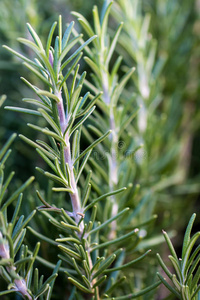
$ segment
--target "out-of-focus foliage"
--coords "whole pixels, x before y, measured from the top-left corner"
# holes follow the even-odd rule
[[[199,152],[199,122],[200,118],[199,107],[199,73],[200,0],[171,1],[159,0],[115,0],[112,6],[108,20],[107,34],[103,44],[94,41],[90,58],[92,62],[87,59],[81,62],[81,70],[88,69],[88,74],[86,78],[91,85],[85,85],[83,89],[91,88],[93,92],[104,91],[105,97],[105,87],[102,83],[102,79],[109,78],[109,87],[107,91],[112,97],[117,86],[133,66],[135,71],[126,82],[117,106],[111,112],[99,101],[96,112],[83,129],[81,144],[82,150],[102,133],[110,129],[112,114],[114,115],[116,127],[114,131],[118,131],[117,139],[113,142],[112,137],[97,148],[86,168],[87,172],[92,168],[94,175],[92,186],[92,199],[116,188],[120,188],[126,185],[128,189],[125,193],[114,196],[112,200],[117,202],[118,208],[130,207],[129,218],[125,227],[118,234],[125,232],[136,226],[141,230],[136,251],[143,251],[150,248],[163,251],[164,261],[167,252],[161,233],[161,229],[182,231],[191,213],[199,210],[199,204],[195,201],[199,192],[199,169],[200,165]],[[31,38],[24,23],[29,22],[45,44],[50,26],[61,13],[64,24],[76,19],[69,13],[73,10],[85,17],[94,32],[98,34],[98,28],[93,19],[92,7],[95,3],[99,10],[99,16],[106,12],[101,10],[104,2],[104,10],[111,1],[55,0],[46,1],[30,0],[0,0],[0,45],[5,44],[31,59],[35,58],[30,50],[16,41],[17,37]],[[0,53],[0,94],[7,94],[5,105],[19,106],[20,99],[26,97],[33,98],[33,94],[18,77],[23,76],[43,90],[44,85],[38,78],[21,66],[21,61],[1,48]],[[47,203],[57,203],[57,207],[63,207],[64,195],[52,193],[52,185],[34,171],[36,164],[45,169],[45,163],[39,159],[34,150],[17,138],[14,144],[13,153],[8,163],[13,164],[16,172],[16,178],[12,186],[14,190],[32,174],[37,177],[36,189],[42,188]],[[135,292],[156,281],[155,270],[158,266],[153,251],[145,260],[149,259],[150,268],[146,269],[146,264],[142,262],[123,275],[130,275],[129,285],[133,282],[132,287],[125,285],[119,289],[119,293]],[[31,123],[34,117],[0,109],[0,145],[2,145],[14,131],[30,137],[30,130],[24,123]],[[57,237],[56,228],[39,214],[32,219],[31,227],[34,231],[52,239]],[[40,260],[47,266],[47,261],[51,261],[50,267],[54,268],[57,261],[56,246],[47,251],[47,240],[41,241]],[[112,207],[107,201],[106,208],[99,205],[98,221],[104,222],[108,216],[113,217]],[[32,191],[27,193],[27,206],[21,208],[22,213],[39,205],[36,195]],[[108,63],[109,49],[116,32],[120,33]],[[27,242],[33,248],[38,239],[28,232]],[[175,247],[183,242],[175,231],[171,231],[170,236],[176,236]],[[153,292],[137,299],[157,299]],[[83,26],[84,41],[92,34]],[[41,139],[41,133],[33,132],[32,140]],[[76,32],[81,32],[84,22],[75,25]],[[37,125],[41,127],[46,126],[45,120],[37,119]],[[65,280],[59,277],[57,286],[65,284]],[[117,61],[121,54],[121,67],[117,70]],[[112,158],[117,153],[116,170],[111,168],[116,163]],[[110,156],[105,154],[117,148],[117,152]],[[130,244],[130,255],[135,259],[135,254]],[[104,228],[104,235],[109,236],[110,229]],[[44,267],[46,276],[50,276],[49,268]],[[140,107],[139,112],[132,118],[136,107]],[[85,181],[81,176],[80,181],[83,186]],[[69,294],[63,290],[60,295]],[[119,258],[124,259],[124,251]],[[59,288],[55,286],[55,291],[59,292]],[[118,172],[118,179],[113,173]],[[103,56],[100,61],[98,55]],[[29,104],[26,108],[33,108]],[[125,24],[118,26],[121,22]]]

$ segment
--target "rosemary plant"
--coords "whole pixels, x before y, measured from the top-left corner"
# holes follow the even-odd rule
[[[88,160],[91,167],[96,168],[96,175],[92,182],[97,195],[101,194],[102,189],[106,191],[109,185],[110,190],[117,188],[121,188],[124,184],[128,189],[121,195],[116,195],[111,197],[106,203],[105,208],[101,206],[100,222],[107,218],[112,218],[121,210],[125,209],[129,204],[129,210],[126,218],[115,220],[104,232],[104,236],[112,238],[122,234],[124,235],[136,225],[141,229],[138,233],[136,242],[131,244],[127,247],[126,253],[121,259],[131,259],[139,249],[146,250],[153,245],[153,240],[147,239],[149,226],[152,226],[157,216],[153,214],[154,201],[152,201],[151,191],[144,189],[143,199],[136,199],[141,185],[133,183],[137,180],[136,165],[136,161],[143,147],[142,140],[134,130],[132,125],[134,120],[141,108],[141,102],[137,104],[135,94],[132,94],[130,89],[125,87],[135,75],[134,71],[134,67],[130,69],[121,65],[124,57],[120,56],[115,59],[117,42],[123,27],[123,23],[119,24],[116,31],[111,38],[108,26],[113,3],[113,1],[105,2],[101,13],[99,15],[97,5],[93,9],[93,17],[94,29],[89,23],[80,13],[73,12],[86,33],[90,37],[96,34],[98,39],[93,40],[91,50],[86,48],[85,51],[87,55],[84,59],[92,71],[91,80],[85,80],[85,85],[94,92],[103,91],[102,100],[97,102],[98,108],[90,118],[87,132],[83,127],[83,131],[87,139],[92,143],[94,136],[99,136],[110,127],[112,132],[107,140],[97,147],[95,154],[95,160],[93,157]],[[144,277],[141,273],[136,270],[133,275],[136,281],[143,285]],[[123,71],[123,66],[126,73],[119,77],[119,73]],[[126,271],[130,274],[131,268]],[[138,158],[138,164],[142,158]]]
[[[137,111],[137,107],[129,116],[127,106],[124,102],[124,108],[122,108],[122,104],[118,105],[118,102],[122,92],[127,82],[134,72],[134,68],[130,69],[118,83],[117,72],[121,64],[122,57],[119,57],[111,70],[110,69],[110,64],[117,41],[119,35],[123,24],[119,25],[112,41],[108,45],[107,41],[109,38],[107,31],[108,20],[112,2],[110,2],[108,6],[106,4],[103,10],[101,16],[99,16],[97,6],[94,6],[93,12],[94,26],[94,31],[83,16],[75,12],[73,13],[77,18],[89,36],[95,35],[99,36],[93,42],[94,47],[87,54],[88,56],[84,59],[91,68],[93,72],[92,77],[93,77],[94,85],[86,83],[87,86],[93,90],[103,91],[102,100],[99,105],[101,112],[94,112],[96,118],[91,119],[91,124],[88,126],[98,137],[101,133],[101,131],[110,128],[112,131],[109,137],[110,139],[109,145],[107,145],[107,149],[101,149],[102,153],[98,156],[108,160],[108,167],[107,171],[103,165],[99,164],[98,168],[99,173],[98,180],[102,175],[105,180],[108,180],[108,186],[111,191],[123,184],[121,180],[119,184],[119,178],[124,172],[122,164],[124,163],[123,155],[120,155],[120,150],[125,150],[125,145],[124,141],[120,139],[126,128],[133,119]],[[116,196],[112,196],[107,203],[108,209],[111,212],[109,217],[113,217],[119,212],[119,199],[116,199]],[[109,234],[110,237],[115,237],[117,233],[117,222],[113,220],[111,231]],[[107,158],[103,156],[103,151],[107,151]],[[94,160],[90,159],[90,161],[93,165],[97,165]],[[104,176],[107,172],[108,176]]]
[[[178,257],[167,233],[163,230],[163,234],[170,251],[169,258],[173,267],[175,271],[174,275],[169,268],[165,264],[159,254],[157,254],[158,259],[159,263],[166,274],[169,278],[173,285],[170,285],[162,275],[158,272],[158,276],[166,287],[170,290],[171,293],[175,295],[178,299],[185,300],[199,299],[200,295],[200,286],[199,282],[200,278],[200,267],[199,269],[200,256],[199,252],[200,248],[199,244],[194,251],[193,248],[196,242],[200,235],[200,232],[195,233],[191,238],[191,234],[192,228],[196,215],[197,214],[193,214],[189,222],[184,236],[182,252],[181,258]]]
[[[60,237],[56,239],[57,246],[64,253],[58,257],[72,267],[66,273],[69,282],[78,288],[78,294],[91,294],[94,299],[108,298],[120,281],[125,281],[123,277],[118,279],[114,272],[125,268],[124,262],[125,249],[120,248],[124,243],[130,241],[134,242],[139,230],[133,227],[125,234],[102,241],[98,235],[111,223],[127,213],[128,209],[118,210],[102,223],[96,222],[97,206],[98,202],[122,192],[125,188],[114,190],[113,185],[111,191],[94,198],[88,203],[91,188],[90,179],[92,175],[90,171],[84,181],[82,190],[77,188],[84,168],[93,148],[106,138],[111,133],[110,129],[94,141],[82,152],[80,145],[81,126],[94,110],[94,104],[101,97],[102,91],[93,96],[88,92],[82,96],[80,96],[86,73],[78,75],[79,65],[78,63],[82,55],[81,51],[91,42],[96,39],[95,35],[91,37],[74,51],[69,52],[82,38],[82,34],[70,39],[74,23],[70,23],[62,36],[62,23],[60,15],[58,25],[58,35],[53,48],[52,43],[53,34],[56,27],[56,22],[51,26],[45,50],[41,41],[29,23],[28,28],[33,40],[33,42],[20,37],[19,41],[33,50],[37,56],[33,61],[5,46],[10,51],[25,61],[24,65],[40,79],[45,85],[47,89],[42,89],[33,85],[23,78],[24,82],[40,97],[36,100],[27,98],[23,100],[37,106],[37,110],[15,107],[5,107],[9,109],[38,116],[44,118],[50,126],[44,128],[31,124],[27,124],[32,128],[46,135],[49,139],[49,145],[44,141],[33,141],[23,135],[19,137],[34,147],[50,168],[51,172],[37,167],[38,171],[60,185],[52,188],[56,192],[65,192],[69,197],[71,205],[71,210],[49,204],[37,190],[37,194],[43,205],[38,208],[55,226],[61,232]],[[161,282],[156,282],[150,287],[138,293],[132,293],[131,297],[134,298],[158,286]],[[143,258],[147,253],[136,260],[129,261],[128,266]],[[121,82],[120,89],[122,89],[129,76]],[[45,237],[31,229],[34,234],[46,240]],[[107,21],[107,12],[103,18],[104,25]],[[58,213],[57,217],[52,216],[49,212]],[[107,285],[101,285],[107,279]],[[67,80],[72,74],[72,81]],[[129,294],[122,299],[130,298]],[[115,268],[112,267],[115,260]]]
[[[34,178],[30,178],[11,195],[7,197],[7,190],[14,173],[12,173],[4,180],[5,163],[10,153],[9,147],[16,135],[12,135],[0,152],[0,275],[5,281],[7,286],[0,296],[15,292],[24,299],[56,299],[53,288],[56,277],[60,274],[66,286],[59,294],[62,298],[73,300],[91,299],[96,300],[155,299],[155,289],[163,282],[172,295],[180,299],[199,299],[199,246],[192,252],[195,243],[199,236],[198,232],[190,239],[191,230],[196,215],[193,215],[188,225],[183,242],[182,258],[178,259],[168,235],[164,231],[164,236],[172,255],[169,256],[176,274],[170,272],[158,253],[158,261],[173,285],[169,285],[159,272],[157,280],[155,268],[141,262],[152,258],[149,248],[159,244],[162,240],[158,229],[151,234],[157,216],[153,214],[156,200],[167,187],[183,179],[178,171],[174,176],[164,170],[176,160],[178,149],[173,140],[166,147],[162,158],[159,152],[163,145],[163,141],[169,134],[166,118],[156,112],[163,100],[163,82],[156,83],[168,58],[164,56],[157,58],[157,44],[150,34],[150,19],[147,13],[144,17],[143,7],[139,1],[119,0],[114,2],[106,0],[100,14],[96,5],[93,9],[93,27],[81,13],[73,12],[87,36],[88,40],[76,31],[73,20],[63,32],[62,16],[51,27],[45,44],[30,24],[27,24],[30,39],[21,38],[17,40],[29,51],[21,53],[7,46],[3,47],[22,60],[31,75],[30,80],[21,79],[36,97],[22,99],[25,104],[23,108],[6,106],[6,109],[33,116],[36,124],[28,123],[28,127],[36,131],[39,137],[36,141],[31,137],[20,134],[20,138],[30,146],[34,148],[43,160],[36,168],[49,183],[52,193],[44,194],[38,182],[36,192],[39,204],[37,217],[35,207],[31,214],[25,218],[19,214],[22,201],[22,192],[30,185]],[[56,251],[56,257],[51,261],[48,256],[43,257],[40,242],[48,243]],[[42,275],[39,279],[38,263],[54,270],[45,281]],[[39,241],[33,251],[25,238],[26,229]],[[86,79],[86,72],[80,72],[83,52],[85,52],[84,60],[92,72]],[[42,215],[40,232],[33,221]],[[114,33],[109,26],[110,17],[117,28]],[[1,106],[5,99],[4,95],[0,100]],[[163,180],[162,174],[168,174]],[[155,127],[158,132],[154,137]]]
[[[25,299],[38,299],[41,295],[46,294],[46,299],[50,299],[51,297],[52,290],[60,263],[58,263],[52,275],[43,283],[44,276],[39,277],[39,273],[37,267],[34,271],[33,265],[40,247],[40,243],[36,244],[33,254],[29,255],[28,245],[23,244],[26,233],[26,227],[35,214],[36,210],[32,211],[30,215],[24,218],[24,215],[19,216],[20,207],[22,203],[22,193],[34,179],[34,177],[30,178],[12,194],[8,197],[7,190],[14,175],[12,171],[5,180],[4,177],[5,173],[4,171],[6,162],[11,152],[9,148],[16,136],[14,133],[0,151],[0,207],[1,205],[0,215],[0,276],[7,284],[7,289],[0,292],[0,296],[16,292],[16,293],[20,295]],[[7,210],[11,211],[11,204],[18,198],[12,217],[13,218],[8,217]]]

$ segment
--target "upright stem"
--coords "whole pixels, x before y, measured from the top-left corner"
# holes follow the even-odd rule
[[[113,107],[111,105],[110,110],[110,129],[112,130],[111,137],[111,153],[110,172],[111,173],[110,180],[110,188],[112,192],[114,190],[114,186],[118,183],[118,173],[117,154],[117,150],[118,138],[116,132],[115,120],[114,119]],[[118,204],[116,200],[116,198],[113,194],[111,197],[112,206],[111,217],[114,217],[118,212]],[[111,223],[111,231],[109,237],[111,239],[115,238],[116,234],[116,229],[117,225],[116,220]]]
[[[112,131],[110,136],[111,144],[111,148],[110,169],[110,173],[109,182],[110,190],[112,191],[114,190],[114,186],[118,183],[118,173],[117,152],[118,139],[117,135],[115,121],[114,117],[114,113],[109,92],[108,80],[108,76],[106,72],[103,72],[102,76],[103,90],[104,94],[103,95],[104,103],[108,106],[110,107],[110,111],[109,120],[110,128]],[[118,212],[118,205],[115,196],[111,196],[110,199],[112,203],[112,206],[111,217],[114,217]],[[109,237],[111,239],[113,239],[116,235],[116,230],[117,224],[114,220],[111,224],[111,231]]]
[[[71,202],[74,216],[76,223],[78,224],[81,218],[82,209],[77,186],[74,173],[73,161],[72,161],[70,145],[69,136],[68,131],[65,135],[65,140],[66,146],[64,146],[64,153],[65,163],[67,163],[69,167],[70,178],[72,190],[72,193],[70,193]],[[65,113],[61,91],[60,91],[56,93],[56,94],[60,101],[57,105],[61,129],[63,136],[67,125],[67,121],[65,115]],[[82,221],[80,224],[80,235],[82,235],[84,226]]]
[[[82,211],[81,204],[78,192],[77,184],[75,179],[73,163],[71,155],[71,150],[69,136],[68,131],[65,135],[65,139],[64,154],[65,163],[67,163],[69,167],[70,179],[72,189],[72,193],[70,193],[71,202],[73,211],[74,218],[77,224],[79,223],[81,219],[81,215]],[[57,105],[61,129],[63,136],[67,126],[67,121],[64,108],[62,95],[60,90],[60,92],[56,93],[56,94],[60,100],[60,101]],[[84,224],[82,221],[79,225],[80,232],[79,235],[80,239],[81,238],[84,228]],[[89,264],[90,270],[92,269],[93,265],[91,257],[89,252],[88,259],[89,257]],[[98,287],[97,290],[97,300],[100,300],[99,296]],[[93,285],[96,281],[96,279],[93,279]]]

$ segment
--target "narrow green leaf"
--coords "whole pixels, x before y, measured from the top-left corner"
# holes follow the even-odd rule
[[[101,71],[98,65],[96,64],[95,63],[95,62],[88,57],[86,57],[88,56],[84,57],[84,59],[88,65],[97,76],[99,78],[101,78]]]
[[[85,272],[87,277],[90,278],[91,276],[91,272],[89,263],[89,259],[86,260],[88,261],[84,260],[82,261]],[[88,251],[86,251],[86,258],[88,254]]]
[[[184,285],[181,284],[177,279],[176,275],[174,274],[173,273],[172,280],[172,281],[174,285],[180,294],[181,291],[183,295],[184,291],[183,293],[184,290]]]
[[[1,160],[10,146],[16,137],[18,135],[15,133],[13,134],[12,134],[8,140],[4,145],[2,149],[0,151],[0,160]]]
[[[95,5],[94,4],[93,11],[93,17],[94,21],[95,33],[98,34],[96,35],[100,37],[101,33],[101,27],[99,18],[98,7]]]
[[[105,273],[110,273],[115,271],[122,270],[140,261],[146,257],[146,255],[150,253],[152,251],[150,250],[147,251],[142,255],[136,259],[133,260],[125,264],[118,267],[110,268],[112,269],[105,270]]]
[[[51,161],[40,149],[36,148],[36,150],[38,153],[49,166],[56,174],[57,172],[57,171],[54,165]]]
[[[75,269],[77,273],[81,278],[82,276],[82,270],[80,270],[79,266],[77,264],[75,259],[74,258],[73,256],[72,258],[71,258]]]
[[[69,57],[64,64],[63,64],[61,69],[62,69],[74,58],[81,52],[84,48],[85,47],[94,40],[97,36],[93,36],[90,38],[83,44]]]
[[[97,277],[104,272],[104,270],[108,268],[113,262],[116,258],[116,255],[114,254],[112,255],[111,255],[104,261],[102,263],[99,267],[98,269],[93,276],[93,278],[96,278]]]
[[[43,141],[39,140],[36,140],[37,143],[42,146],[55,157],[59,158],[59,153],[57,148],[57,151],[49,146],[48,144]]]
[[[44,172],[44,175],[48,177],[52,180],[58,182],[67,187],[68,186],[68,182],[64,179],[57,176],[49,172]],[[37,167],[36,169],[38,169]]]
[[[121,31],[123,24],[123,22],[121,22],[118,27],[112,41],[111,45],[110,45],[108,53],[106,59],[106,65],[107,67],[109,63],[111,58],[112,58],[113,53],[115,49],[117,41]]]
[[[76,86],[77,77],[80,66],[79,64],[78,64],[75,69],[73,75],[72,81],[71,83],[70,94],[70,98],[72,98],[74,92],[75,86],[78,87],[78,83]],[[71,109],[69,110],[72,110],[72,106],[70,102],[69,106]],[[83,72],[80,77],[81,79],[84,75],[84,74]]]
[[[18,232],[19,234],[20,229],[24,219],[24,215],[21,215],[18,220],[14,228],[12,235],[12,239],[14,239],[14,238],[17,234]]]
[[[115,62],[111,72],[110,79],[110,84],[114,85],[113,84],[113,82],[115,78],[121,63],[123,59],[122,55],[121,57],[120,55]]]
[[[37,190],[36,189],[36,193],[40,201],[47,207],[51,208],[51,204],[50,206],[49,203],[46,202],[42,196],[41,196],[39,191]]]
[[[40,108],[38,110],[39,112],[44,118],[51,126],[55,131],[58,135],[61,135],[61,131],[53,119],[44,109]]]
[[[53,70],[53,68],[50,62],[49,57],[46,56],[46,53],[42,52],[44,51],[39,51],[38,56],[39,54],[40,59],[44,62],[43,63],[48,71],[51,78],[52,84],[54,87],[56,84],[57,80],[56,75]]]
[[[90,194],[91,189],[91,185],[90,182],[87,186],[87,188],[84,193],[83,195],[82,202],[82,207],[85,208],[87,202]]]
[[[56,242],[70,242],[78,244],[82,243],[80,241],[80,240],[77,239],[72,237],[64,237],[62,238],[58,238],[57,237]]]
[[[78,20],[81,24],[84,29],[88,35],[89,37],[94,36],[95,33],[94,32],[88,21],[79,13],[73,11],[71,14],[78,18]]]
[[[49,289],[49,285],[48,284],[46,285],[42,285],[42,289],[41,287],[37,293],[36,293],[35,297],[37,297],[37,298],[41,296]]]
[[[131,237],[131,236],[136,234],[139,231],[136,227],[136,229],[132,231],[127,234],[123,235],[123,236],[110,241],[108,241],[104,243],[98,245],[91,249],[91,252],[97,249],[104,248],[109,246],[123,241]]]
[[[92,149],[106,138],[111,132],[111,130],[110,130],[107,132],[102,136],[98,139],[93,142],[90,146],[83,151],[75,161],[74,164],[75,165],[77,161],[85,155],[88,151]]]
[[[41,289],[45,286],[49,284],[54,280],[55,280],[58,275],[57,273],[53,273],[43,284],[42,288]]]
[[[185,271],[185,269],[191,253],[193,247],[197,240],[200,236],[200,232],[198,232],[194,234],[191,239],[186,250],[184,257],[182,261],[182,269],[184,273]]]
[[[76,130],[73,136],[72,147],[72,160],[73,162],[76,158],[78,154],[79,150],[80,133],[80,131],[78,130]]]
[[[80,228],[74,225],[68,224],[62,221],[61,220],[61,224],[62,224],[64,228],[71,229],[74,231],[80,232]]]
[[[93,149],[89,150],[88,152],[85,156],[80,167],[79,166],[79,171],[76,177],[76,183],[77,183],[80,177],[80,175],[81,175],[84,168],[91,154],[92,150]]]
[[[193,278],[191,286],[191,290],[195,289],[195,288],[199,289],[198,288],[197,284],[199,283],[200,275],[200,268],[199,266]],[[198,264],[199,262],[200,260],[198,260]]]
[[[17,52],[9,47],[5,45],[1,46],[7,50],[21,59],[26,62],[30,64],[39,69],[39,66],[34,62],[27,58],[21,54]],[[44,71],[45,71],[44,67],[43,70]]]
[[[56,173],[61,177],[66,184],[66,186],[67,188],[69,184],[67,178],[63,173],[61,169],[60,163],[59,162],[57,158],[55,158]]]
[[[81,284],[77,281],[71,277],[68,277],[68,280],[73,284],[79,289],[85,293],[87,293],[92,294],[93,292]]]
[[[61,213],[62,211],[63,216],[67,221],[69,223],[75,226],[77,226],[77,224],[67,213],[62,207],[61,209]]]
[[[59,37],[57,36],[55,40],[54,52],[53,69],[54,71],[57,76],[58,76],[59,70]]]
[[[42,240],[48,243],[49,244],[57,246],[58,244],[58,243],[51,239],[41,234],[32,228],[28,226],[27,228],[33,235]]]
[[[47,127],[47,129],[43,129],[42,132],[47,135],[52,137],[61,142],[65,145],[65,140],[59,135],[54,132],[50,131]]]
[[[60,249],[71,257],[74,257],[76,259],[81,260],[81,256],[79,254],[72,250],[62,245],[58,245],[59,249]]]
[[[193,273],[195,272],[195,274],[194,278],[198,272],[199,270],[200,272],[199,267],[197,271],[195,271],[195,270],[198,265],[199,265],[200,259],[200,252],[199,254],[195,260],[190,267],[188,274],[187,274],[188,269],[186,272],[186,274],[183,275],[187,275],[185,282],[185,284],[189,285],[190,286],[189,280],[191,279],[189,278],[193,278]],[[190,284],[193,285],[193,283]],[[194,283],[194,280],[193,281]]]
[[[108,197],[113,195],[117,194],[126,190],[125,186],[124,188],[119,189],[105,194],[92,201],[90,204],[85,207],[84,212],[84,213],[89,209],[92,207],[93,207],[93,205],[102,200],[103,200]]]
[[[1,209],[2,212],[18,197],[24,190],[25,189],[32,183],[35,178],[33,176],[31,177],[20,187],[12,194],[4,204]]]
[[[79,41],[82,37],[82,34],[80,34],[71,39],[63,50],[60,57],[60,61],[62,62],[65,57],[68,53]],[[67,66],[72,59],[70,60],[69,61],[69,57],[62,65],[61,67],[61,71]]]
[[[60,101],[60,99],[54,94],[50,92],[43,90],[39,90],[38,93],[39,95],[43,95],[54,100],[59,103]]]
[[[30,257],[26,257],[22,259],[17,260],[14,264],[15,266],[19,266],[18,265],[26,263],[31,261],[33,258],[29,256]]]
[[[80,84],[79,86],[78,84],[76,88],[71,95],[70,104],[69,112],[71,113],[72,112],[76,111],[78,109],[77,104],[79,102],[78,99],[79,101],[79,96],[82,89],[82,85]]]
[[[59,15],[59,56],[61,54],[62,50],[62,17],[63,16]]]
[[[157,275],[161,281],[171,293],[175,295],[178,299],[181,299],[181,297],[179,293],[167,282],[165,278],[163,278],[158,272]]]
[[[191,299],[193,299],[197,294],[198,293],[198,298],[199,298],[199,291],[200,291],[200,283],[192,295]],[[198,300],[199,300],[199,299]]]
[[[169,270],[158,253],[157,254],[158,261],[160,265],[168,277],[171,279],[173,275]]]
[[[67,79],[72,73],[72,71],[77,65],[79,61],[82,56],[82,51],[77,57],[73,63],[70,67],[67,72],[64,76],[60,84],[60,88],[62,87],[64,83]]]
[[[111,218],[107,220],[102,224],[89,232],[88,234],[90,235],[98,231],[107,226],[107,225],[120,217],[130,209],[128,208],[126,208]]]
[[[31,103],[29,104],[35,105],[44,109],[48,111],[49,112],[50,112],[52,111],[51,106],[48,106],[50,105],[46,103],[39,100],[37,100],[29,98],[24,98],[21,100],[27,103]]]
[[[54,22],[52,25],[48,36],[46,48],[46,54],[49,59],[49,52],[52,40],[53,34],[57,25],[57,22]]]
[[[29,109],[18,107],[8,106],[3,107],[7,110],[19,112],[27,114],[41,116],[41,114],[37,111]]]
[[[62,50],[64,50],[67,45],[69,38],[71,34],[72,29],[74,26],[74,21],[72,21],[67,27],[67,28],[63,36],[62,43]]]
[[[111,9],[111,7],[113,3],[113,1],[110,1],[108,5],[105,10],[104,14],[101,15],[101,38],[100,36],[101,43],[101,47],[104,51],[104,40],[106,36],[107,30],[108,17]]]
[[[37,70],[30,64],[26,62],[22,63],[25,64],[23,65],[27,67],[25,68],[27,68],[37,76],[37,77],[51,88],[52,86],[52,85],[46,77],[45,77]]]
[[[136,107],[136,110],[131,113],[131,115],[126,118],[122,123],[120,127],[120,129],[118,135],[121,136],[121,135],[127,127],[132,121],[134,119],[138,112],[140,108],[139,106],[137,109]]]
[[[1,296],[12,293],[16,293],[16,291],[14,290],[10,290],[12,289],[8,290],[2,291],[0,292],[0,296]]]
[[[180,264],[179,266],[179,261],[178,261],[172,256],[170,255],[168,256],[171,261],[174,268],[176,272],[178,278],[180,282],[183,282],[183,277],[181,273]]]
[[[131,68],[123,77],[119,83],[116,87],[112,95],[111,100],[112,105],[116,105],[117,104],[117,100],[118,100],[124,88],[124,87],[132,75],[135,70],[135,68]]]
[[[187,249],[190,242],[190,236],[193,224],[196,217],[196,216],[195,212],[190,219],[189,223],[188,224],[187,228],[185,232],[183,243],[182,254],[182,259],[184,259],[186,252]]]
[[[163,230],[163,234],[168,246],[170,251],[172,255],[175,259],[177,261],[178,261],[178,257],[177,256],[174,248],[172,243],[171,242],[171,241],[167,233]]]
[[[138,299],[138,297],[142,296],[153,290],[158,287],[161,283],[159,280],[158,282],[157,282],[146,288],[137,293],[132,293],[124,296],[112,298],[105,298],[102,300],[123,300],[134,299]]]
[[[106,295],[110,295],[109,294],[118,287],[126,280],[126,276],[124,276],[122,277],[115,282],[113,282],[115,283],[110,286],[112,287],[108,287],[110,288],[106,290]]]
[[[39,37],[35,31],[29,23],[27,23],[27,26],[29,31],[31,35],[38,47],[42,50],[44,50],[43,47],[42,43]]]
[[[45,96],[39,94],[40,89],[39,89],[35,86],[30,83],[29,81],[22,77],[20,77],[21,80],[32,90],[33,90],[42,101],[42,102],[50,107],[52,106],[52,104],[49,98]]]
[[[33,210],[24,221],[22,225],[22,228],[26,227],[26,226],[34,216],[36,212],[36,210]]]
[[[21,43],[32,49],[38,56],[39,54],[40,48],[31,41],[24,38],[18,38],[17,40]]]
[[[79,113],[76,115],[76,119],[77,118],[83,115],[89,111],[96,102],[102,95],[103,93],[101,92],[99,93],[86,105],[87,106],[80,111],[82,112],[79,112],[80,110],[83,105],[83,102],[82,101],[84,101],[84,103],[87,98],[87,97],[91,94],[87,93],[86,94],[83,99],[82,99],[80,107],[79,106],[78,111]],[[86,95],[86,99],[85,98]]]
[[[53,186],[52,191],[57,192],[64,192],[73,193],[73,190],[70,188],[58,188],[54,187]]]
[[[5,235],[9,245],[10,258],[13,259],[14,259],[14,249],[15,245],[14,247],[13,242],[11,236],[8,234]]]
[[[22,200],[23,194],[21,193],[18,198],[18,199],[13,215],[11,220],[12,228],[13,229],[15,225],[18,215],[19,209],[20,209]]]
[[[99,280],[97,280],[93,286],[93,288],[94,288],[101,285],[107,278],[107,275],[102,276]]]
[[[82,119],[76,123],[76,124],[72,129],[70,132],[70,137],[73,133],[73,132],[77,130],[85,121],[92,113],[94,111],[95,107],[92,107]],[[85,152],[85,154],[80,157],[84,156],[91,148],[89,149],[88,149],[90,146],[86,149],[86,150],[81,153]],[[87,152],[85,151],[87,150]],[[65,133],[64,134],[65,136]]]
[[[18,251],[20,248],[24,240],[26,233],[26,229],[21,229],[23,230],[20,230],[19,234],[16,239],[13,246],[14,248],[14,255],[17,256],[15,255],[19,252]]]
[[[89,289],[91,287],[91,283],[90,282],[86,277],[85,275],[82,275],[82,279]]]
[[[1,166],[4,166],[6,162],[12,151],[13,150],[9,149],[4,156],[1,162]]]
[[[16,172],[11,172],[5,182],[2,188],[0,188],[0,206],[1,204],[1,203],[5,195],[7,189],[15,173]]]
[[[53,154],[46,150],[42,147],[36,143],[24,136],[20,134],[19,137],[24,141],[31,146],[35,148],[37,148],[44,152],[44,154],[50,158],[50,159],[54,160],[55,156]],[[27,124],[32,128],[34,128],[34,125],[30,124]]]

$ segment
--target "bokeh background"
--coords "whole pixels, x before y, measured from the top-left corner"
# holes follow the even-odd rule
[[[128,18],[128,14],[120,15],[117,9],[119,1],[115,0],[110,21],[110,36],[118,23],[124,20],[126,33],[130,30],[129,40],[136,37],[135,44],[141,46],[136,49],[130,44],[125,44],[122,36],[116,49],[115,56],[123,55],[123,64],[129,67],[136,66],[136,76],[135,83],[129,82],[129,90],[139,95],[141,93],[138,82],[145,73],[141,70],[137,74],[137,67],[142,66],[142,60],[149,51],[149,44],[144,40],[151,36],[156,44],[155,59],[158,70],[148,74],[149,83],[152,93],[157,93],[161,99],[156,109],[156,119],[152,112],[152,117],[147,125],[149,129],[143,137],[147,145],[145,150],[149,156],[148,160],[155,161],[151,166],[151,172],[156,173],[158,179],[157,200],[154,209],[158,216],[157,223],[157,232],[163,228],[171,232],[175,229],[179,234],[172,234],[177,250],[181,247],[183,233],[190,216],[193,212],[197,212],[196,226],[194,230],[198,229],[200,222],[200,131],[199,75],[200,71],[200,0],[176,0],[172,1],[162,0],[140,0],[142,14],[135,24]],[[30,56],[34,55],[29,50],[18,43],[17,37],[28,37],[26,22],[30,23],[41,38],[44,44],[51,24],[57,19],[60,13],[63,18],[63,24],[68,23],[75,18],[69,13],[74,10],[84,15],[88,21],[92,22],[92,6],[97,5],[100,11],[104,0],[76,0],[72,1],[64,0],[51,0],[47,1],[31,0],[0,0],[0,91],[0,95],[6,95],[5,105],[20,106],[22,97],[34,97],[21,80],[21,75],[37,85],[39,80],[32,76],[22,65],[20,60],[9,53],[1,47],[5,44],[16,50]],[[33,174],[40,183],[40,188],[48,191],[47,181],[35,171],[35,166],[43,164],[35,151],[18,138],[17,138],[12,147],[13,151],[9,164],[8,171],[12,169],[16,172],[15,180],[12,185],[13,190],[22,182]],[[0,147],[6,141],[13,132],[31,136],[35,139],[39,138],[39,134],[30,130],[25,124],[32,121],[33,117],[5,110],[1,106],[0,113]],[[25,194],[26,200],[23,209],[25,214],[38,204],[34,191],[35,187],[31,187]],[[144,182],[145,188],[151,188],[151,182],[146,171],[148,166],[144,164],[137,176],[137,183]],[[134,33],[133,29],[144,22],[143,16],[150,16],[148,36],[143,35],[143,31],[138,31],[138,35]],[[81,69],[88,69],[83,60]],[[47,245],[43,244],[43,253],[46,253]],[[157,299],[163,299],[163,290],[161,296],[157,295]],[[131,5],[136,0],[131,0],[126,2]],[[161,249],[165,255],[164,246],[160,245]],[[151,106],[147,103],[147,109],[151,110]],[[50,249],[47,259],[52,255]],[[158,75],[157,78],[153,77],[156,71]],[[81,30],[77,22],[76,29]],[[48,197],[53,197],[49,191]],[[33,225],[39,230],[39,225]],[[145,160],[147,156],[141,154]],[[152,137],[148,141],[148,136]]]

